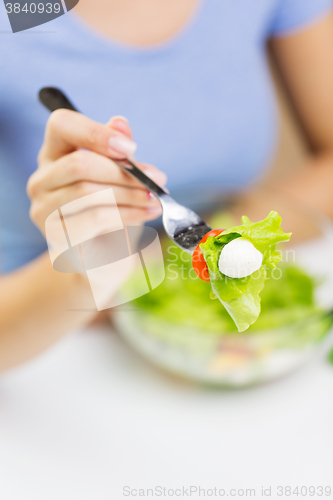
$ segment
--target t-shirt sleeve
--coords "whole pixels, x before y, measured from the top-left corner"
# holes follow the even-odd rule
[[[11,27],[8,16],[6,12],[5,2],[0,2],[0,36],[7,35],[11,33]]]
[[[273,18],[271,28],[271,35],[276,36],[283,36],[303,28],[305,28],[326,15],[333,10],[333,0],[278,0],[276,9]]]

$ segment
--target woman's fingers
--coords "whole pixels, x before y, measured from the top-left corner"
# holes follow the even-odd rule
[[[82,199],[79,211],[90,211],[94,208],[102,208],[105,203],[105,197],[103,191],[112,187],[113,192],[116,202],[113,206],[118,208],[120,213],[124,215],[127,222],[130,220],[128,214],[134,216],[135,220],[144,221],[153,219],[161,215],[162,211],[160,204],[156,198],[149,195],[147,190],[118,186],[114,186],[92,183],[84,181],[63,187],[59,189],[48,192],[42,193],[39,197],[35,198],[31,206],[30,216],[37,225],[42,226],[49,215],[56,210],[67,205],[76,200]],[[93,200],[93,206],[90,202],[84,203],[83,197],[99,192],[102,193],[100,197],[96,196]],[[77,207],[71,208],[67,206],[65,211],[69,215],[73,215],[77,212]],[[109,200],[106,204],[110,205]]]
[[[80,227],[90,230],[95,226],[95,233],[102,234],[103,230],[110,228],[112,219],[116,214],[114,206],[94,206],[83,212],[80,212],[66,216],[66,220],[71,219],[75,224],[78,223]],[[141,224],[155,219],[161,215],[159,211],[152,211],[150,212],[142,208],[132,207],[117,207],[117,215],[119,211],[122,222],[125,226]]]
[[[113,219],[117,222],[118,209],[124,225],[139,224],[160,217],[162,210],[159,203],[140,182],[113,162],[110,158],[119,159],[131,156],[137,147],[132,140],[132,132],[126,119],[119,116],[114,117],[104,126],[76,112],[65,110],[58,110],[51,115],[47,125],[44,142],[38,158],[39,168],[30,177],[27,187],[28,194],[32,202],[30,214],[31,218],[45,234],[45,222],[52,213],[61,208],[64,216],[72,220],[72,228],[77,229],[76,222],[85,230],[90,231],[92,221],[96,221],[96,234],[108,227]],[[139,164],[140,168],[161,187],[166,183],[166,175],[151,165]],[[114,197],[109,189],[113,190]]]
[[[119,115],[113,117],[107,122],[106,126],[118,131],[132,139],[132,131],[127,119],[124,117]]]
[[[103,155],[119,159],[132,155],[136,149],[136,145],[130,137],[110,126],[100,124],[77,112],[64,109],[53,111],[47,123],[44,142],[39,155],[39,162],[42,164],[57,160],[59,158],[79,148],[89,149]]]
[[[119,212],[123,224],[127,226],[141,224],[156,219],[161,215],[162,211],[160,207],[156,207],[151,209],[147,209],[142,207],[136,207],[104,205],[90,206],[87,210],[66,215],[66,221],[71,220],[72,226],[77,228],[82,228],[91,232],[92,226],[96,234],[102,234],[104,229],[112,227],[112,220],[118,217]],[[50,214],[49,211],[45,211],[45,207],[38,208],[33,205],[30,212],[30,216],[33,221],[45,235],[45,226],[47,219]]]
[[[125,206],[149,209],[149,208],[160,207],[160,204],[156,198],[150,195],[148,191],[134,188],[128,188],[123,186],[99,184],[83,181],[43,194],[38,199],[37,197],[36,202],[46,206],[49,213],[75,200],[93,194],[112,188],[113,193],[116,201],[117,206]],[[97,196],[95,200],[99,200]]]
[[[145,190],[144,186],[135,178],[123,170],[110,159],[106,157],[93,152],[80,150],[69,154],[48,165],[47,168],[38,169],[30,178],[28,184],[28,193],[31,198],[35,197],[42,191],[51,191],[67,185],[83,181],[105,184],[119,185],[131,187]],[[154,180],[158,185],[164,186],[167,180],[166,175],[155,167],[145,164],[139,164],[146,174]]]

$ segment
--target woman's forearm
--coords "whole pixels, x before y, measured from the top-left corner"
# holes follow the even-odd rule
[[[0,277],[0,370],[4,370],[28,360],[48,347],[70,330],[86,324],[96,316],[96,312],[89,284],[83,276],[74,274],[65,274],[57,272],[52,268],[49,257],[46,253],[26,266],[12,273]]]
[[[333,218],[333,153],[322,154],[311,158],[301,171],[296,174],[286,178],[282,183],[281,181],[279,188],[284,192],[298,199],[308,205],[321,210],[329,216]]]

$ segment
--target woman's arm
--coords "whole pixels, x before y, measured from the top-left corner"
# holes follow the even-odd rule
[[[284,182],[282,189],[321,209],[333,217],[333,72],[333,14],[306,29],[291,35],[274,38],[273,43],[273,49],[292,100],[308,138],[312,153],[310,160],[304,167],[303,175],[292,176]]]
[[[44,350],[70,330],[88,323],[96,314],[89,285],[83,276],[79,274],[65,274],[54,271],[51,265],[49,255],[46,253],[21,269],[7,275],[0,276],[0,370],[8,369],[25,361]]]
[[[112,187],[120,214],[124,225],[136,225],[160,216],[161,208],[156,199],[152,199],[140,183],[113,163],[109,158],[122,158],[134,148],[128,123],[119,118],[115,118],[107,125],[98,124],[80,114],[65,110],[61,110],[52,114],[47,125],[44,142],[38,158],[38,168],[28,181],[28,193],[31,199],[31,218],[44,235],[45,233],[45,221],[50,214],[64,205],[84,196],[97,193]],[[79,274],[64,274],[55,271],[52,267],[49,255],[46,253],[29,264],[7,275],[0,276],[0,370],[4,370],[28,360],[48,347],[70,330],[86,324],[96,316],[96,308],[87,278]],[[71,214],[72,218],[85,226],[85,222],[92,223],[97,232],[100,224],[103,235],[103,224],[110,223],[110,207],[97,202],[95,206],[87,206],[85,211]],[[153,166],[143,165],[145,172],[161,185],[165,185],[166,177]],[[112,282],[107,292],[114,293]]]

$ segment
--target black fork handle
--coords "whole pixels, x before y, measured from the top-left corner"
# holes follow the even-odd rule
[[[54,87],[44,87],[39,92],[38,96],[41,103],[51,112],[52,112],[58,109],[68,109],[74,111],[79,112],[73,105],[63,92],[59,89]],[[157,197],[168,196],[168,193],[159,186],[149,177],[130,159],[127,158],[123,160],[116,160],[112,159],[113,162],[140,181],[148,190],[154,193]]]

